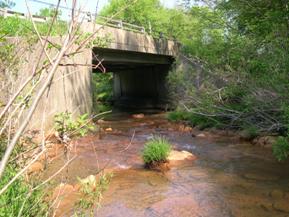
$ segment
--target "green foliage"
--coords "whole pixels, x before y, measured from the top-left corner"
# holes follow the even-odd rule
[[[222,122],[216,117],[208,117],[208,116],[192,112],[187,112],[181,110],[177,110],[175,111],[169,112],[167,118],[171,121],[184,121],[189,123],[190,125],[199,127],[199,129],[211,128],[212,127],[221,128],[224,126],[220,123]]]
[[[44,8],[40,9],[39,14],[39,16],[47,17],[51,17],[51,18],[55,16],[59,19],[62,13],[62,11],[60,10],[56,10],[56,8],[51,7],[49,8]]]
[[[34,32],[32,22],[29,20],[21,19],[17,17],[11,17],[3,18],[5,17],[0,17],[0,40],[2,37],[13,36],[26,36],[27,39],[36,38],[36,33]],[[65,22],[57,21],[53,26],[50,35],[54,36],[57,35],[62,35],[66,33],[67,31],[67,25]],[[49,22],[41,23],[36,23],[37,28],[40,34],[43,35],[47,35],[50,28],[51,22],[52,21],[47,21]]]
[[[37,217],[38,216],[45,216],[47,211],[48,207],[44,200],[41,190],[31,191],[32,186],[25,181],[23,177],[19,177],[3,194],[0,195],[0,217],[13,216],[21,216],[26,217],[33,216]],[[0,187],[1,189],[16,175],[17,171],[16,166],[9,164],[5,171],[3,176],[0,181]]]
[[[55,115],[54,120],[54,128],[59,134],[61,139],[64,139],[64,136],[71,136],[76,135],[85,136],[89,131],[94,129],[94,127],[89,119],[89,118],[88,114],[84,114],[79,116],[76,120],[73,120],[72,115],[71,113],[67,112],[62,112],[60,113]]]
[[[96,113],[99,113],[111,110],[111,103],[113,96],[113,77],[112,73],[106,73],[94,73],[92,78],[93,86],[93,101],[94,109]]]
[[[168,120],[176,122],[178,121],[182,121],[187,120],[189,116],[188,112],[177,110],[175,111],[169,112],[167,115]]]
[[[249,126],[246,125],[242,127],[243,129],[243,137],[249,140],[253,140],[255,138],[259,135],[259,131],[257,127],[253,125],[249,125]]]
[[[258,126],[258,131],[285,133],[289,128],[287,116],[289,83],[288,77],[289,57],[288,49],[289,45],[288,14],[288,3],[281,1],[255,1],[250,4],[240,0],[230,0],[228,1],[218,1],[214,10],[207,7],[193,7],[185,12],[185,29],[180,24],[178,28],[182,30],[183,34],[179,34],[178,38],[183,44],[183,51],[197,66],[202,68],[201,72],[193,69],[182,72],[176,71],[170,73],[168,77],[173,98],[178,100],[177,106],[182,105],[197,113],[205,114],[200,120],[193,118],[193,123],[206,121],[206,116],[215,121],[218,126],[236,129],[247,129],[243,126]]]
[[[273,145],[273,152],[274,156],[279,160],[277,161],[283,161],[288,158],[289,154],[289,138],[287,137],[279,137],[275,143]]]
[[[11,8],[15,6],[15,2],[14,2],[10,0],[0,0],[0,8]]]
[[[102,199],[102,195],[105,190],[107,190],[108,186],[113,175],[112,173],[107,173],[109,174],[104,174],[99,176],[99,179],[94,176],[89,176],[88,178],[84,179],[78,179],[80,184],[80,190],[81,196],[79,200],[76,204],[76,206],[79,210],[76,213],[76,215],[81,215],[88,211],[90,211],[90,216],[93,216],[93,213],[95,209],[100,207],[100,203]]]
[[[154,138],[150,140],[145,144],[144,149],[142,153],[142,157],[145,164],[151,164],[161,162],[165,162],[171,150],[171,145],[165,138],[161,137],[154,137]]]

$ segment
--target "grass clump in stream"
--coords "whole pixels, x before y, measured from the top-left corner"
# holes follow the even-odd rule
[[[144,149],[142,153],[142,157],[144,162],[147,166],[164,162],[166,162],[168,157],[171,150],[171,144],[165,138],[161,137],[154,137],[154,138],[150,140],[145,144]]]

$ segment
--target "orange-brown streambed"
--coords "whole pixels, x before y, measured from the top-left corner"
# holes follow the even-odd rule
[[[112,115],[100,124],[105,132],[101,137],[91,135],[73,142],[71,146],[71,154],[79,156],[61,174],[56,177],[56,183],[65,182],[72,184],[77,183],[77,177],[84,178],[92,174],[96,174],[100,168],[112,169],[114,174],[108,190],[104,193],[101,208],[95,211],[95,216],[118,217],[156,216],[189,217],[273,217],[289,217],[289,163],[278,164],[271,154],[271,150],[253,146],[249,144],[239,142],[226,137],[202,138],[192,137],[192,132],[183,132],[177,131],[175,125],[167,121],[163,114],[147,115],[143,118],[132,118],[129,114],[121,113]],[[144,169],[140,154],[146,140],[154,135],[162,135],[168,138],[176,150],[186,150],[197,156],[197,160],[181,164],[164,173]],[[72,197],[57,212],[59,216],[70,216],[72,212],[71,208],[74,201]],[[63,159],[58,159],[49,166],[44,175],[47,178],[63,165]]]

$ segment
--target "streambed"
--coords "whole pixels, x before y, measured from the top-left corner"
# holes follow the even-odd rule
[[[156,114],[146,114],[143,119],[134,118],[128,113],[115,113],[100,123],[104,132],[101,136],[93,135],[82,138],[73,143],[70,153],[77,154],[77,159],[70,164],[64,173],[56,177],[56,184],[64,181],[75,185],[78,177],[84,178],[97,172],[101,167],[113,171],[114,175],[108,189],[104,194],[100,209],[95,212],[95,216],[115,217],[160,216],[185,217],[189,216],[240,217],[289,217],[289,162],[280,164],[273,158],[271,150],[254,146],[224,137],[212,138],[200,137],[192,137],[192,132],[183,132],[176,130],[175,125],[166,121],[164,113]],[[154,135],[161,135],[167,137],[176,150],[186,150],[197,156],[197,160],[179,165],[164,173],[144,169],[140,154],[144,143]],[[58,159],[49,166],[46,175],[53,174],[63,163],[63,159]],[[58,216],[71,216],[71,206],[59,207]]]

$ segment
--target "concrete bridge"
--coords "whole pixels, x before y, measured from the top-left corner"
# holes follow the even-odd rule
[[[135,107],[163,107],[167,101],[165,81],[168,72],[178,53],[178,44],[174,41],[165,39],[155,38],[147,34],[119,29],[106,26],[101,26],[97,24],[86,23],[83,27],[87,32],[93,32],[97,29],[100,29],[98,36],[111,38],[106,47],[95,47],[92,52],[96,55],[98,60],[103,60],[103,64],[107,72],[113,72],[114,100],[116,105]],[[94,58],[92,61],[96,61]]]
[[[166,93],[165,78],[174,61],[178,53],[178,45],[176,42],[164,39],[157,39],[145,33],[129,31],[121,29],[91,23],[92,22],[82,23],[83,32],[92,32],[96,29],[100,29],[96,37],[103,37],[111,39],[103,46],[96,46],[92,49],[87,48],[84,52],[76,54],[75,56],[63,59],[63,63],[68,63],[70,66],[59,66],[48,92],[44,96],[37,108],[31,124],[30,128],[37,128],[41,126],[44,112],[46,121],[46,128],[52,127],[54,114],[68,110],[76,116],[80,114],[92,112],[92,73],[100,73],[90,67],[83,67],[83,65],[90,65],[98,59],[103,61],[102,63],[107,72],[113,72],[114,88],[114,99],[117,105],[127,106],[128,105],[136,105],[142,107],[162,107],[166,102]],[[30,74],[37,61],[41,48],[35,44],[33,52],[28,52],[22,56],[21,67],[19,67],[21,76],[24,81],[28,71]]]

